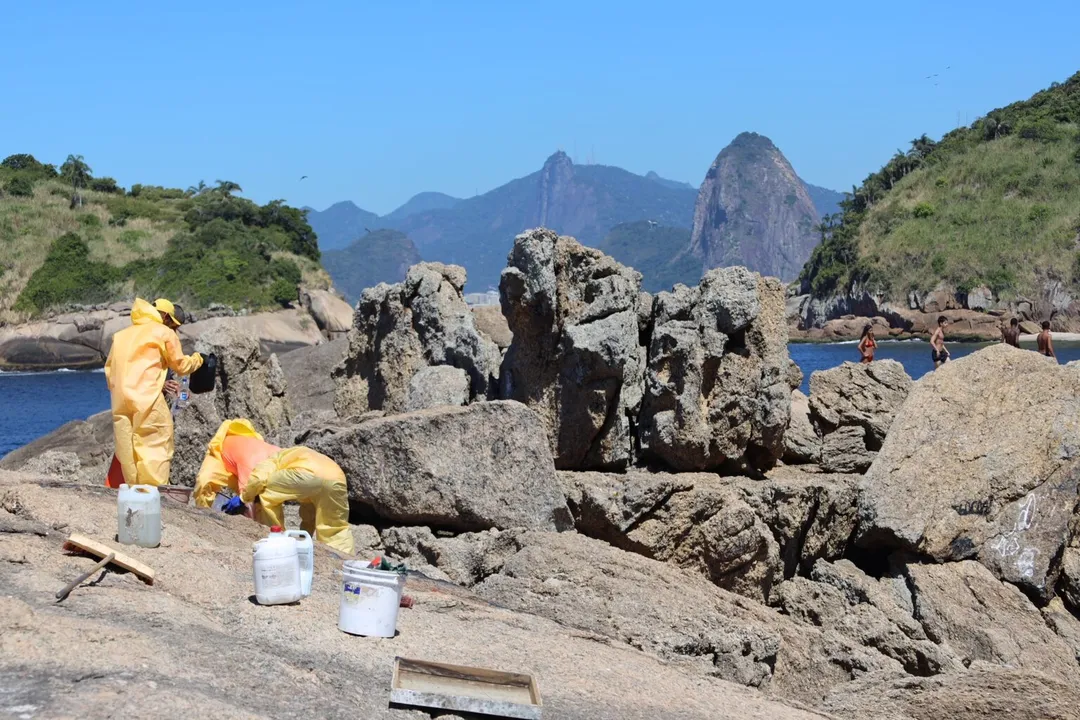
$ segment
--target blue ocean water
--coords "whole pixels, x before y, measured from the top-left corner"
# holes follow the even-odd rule
[[[810,374],[815,371],[832,368],[846,361],[859,362],[860,356],[855,342],[836,343],[794,343],[789,345],[789,354],[804,372],[802,391],[808,394]],[[911,377],[916,380],[933,370],[930,343],[916,340],[908,341],[879,340],[874,359],[892,359],[900,362]],[[1080,342],[1054,342],[1055,351],[1060,364],[1080,359]],[[946,343],[952,359],[957,360],[992,343]],[[1035,351],[1035,343],[1022,343],[1022,347]]]
[[[100,371],[60,371],[56,372],[29,373],[0,372],[0,457],[74,419],[82,419],[109,408],[110,402],[104,373]]]
[[[101,371],[61,371],[38,373],[0,373],[0,457],[74,419],[82,419],[109,408],[109,397],[104,375]],[[809,377],[812,372],[837,366],[846,360],[857,361],[859,356],[855,343],[806,344],[800,343],[789,345],[790,355],[804,371],[803,391],[808,393]],[[880,341],[876,357],[880,359],[891,358],[902,363],[910,376],[917,379],[932,369],[929,346],[925,341]],[[1080,359],[1080,343],[1063,343],[1055,343],[1059,361],[1063,363]],[[970,343],[949,343],[954,360],[986,345]]]

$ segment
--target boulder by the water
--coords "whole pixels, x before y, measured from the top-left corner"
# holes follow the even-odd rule
[[[348,480],[350,500],[373,511],[382,519],[399,523],[419,524],[463,531],[520,527],[557,530],[568,529],[572,523],[563,493],[559,486],[543,426],[533,411],[514,401],[477,402],[465,407],[442,407],[383,417],[313,435],[307,444],[334,459],[343,469]]]
[[[300,300],[303,307],[314,320],[317,326],[330,340],[345,335],[352,327],[353,309],[345,300],[329,290],[301,288],[300,295]]]
[[[547,429],[556,465],[559,469],[624,468],[632,461],[631,425],[641,403],[645,351],[639,340],[638,306],[642,276],[604,254],[542,228],[518,235],[500,282],[501,304],[514,337],[504,359],[501,372],[501,396],[525,403],[538,413]]]
[[[903,549],[942,562],[977,559],[999,577],[1047,599],[1061,570],[1062,552],[1076,531],[1072,526],[1080,476],[1080,374],[1035,353],[998,344],[947,364],[916,383],[892,424],[883,445],[862,484],[860,545],[881,552],[888,548]]]
[[[404,411],[408,403],[409,383],[416,372],[426,366],[447,365],[463,369],[470,377],[470,398],[486,399],[495,391],[501,355],[496,345],[477,331],[473,315],[465,302],[462,292],[466,278],[464,268],[438,263],[421,263],[410,268],[404,282],[393,285],[382,284],[365,290],[356,308],[345,362],[334,372],[339,386],[335,406],[342,418],[372,410],[380,410],[391,413]]]
[[[639,421],[641,450],[646,459],[658,460],[679,471],[709,470],[743,466],[760,470],[772,467],[784,452],[783,436],[788,424],[791,403],[783,288],[774,278],[763,278],[740,267],[714,269],[704,276],[699,287],[676,286],[672,292],[660,292],[655,299],[644,396]]]
[[[829,472],[863,472],[868,469],[876,452],[880,449],[892,422],[911,389],[913,382],[900,363],[892,359],[863,364],[847,362],[836,368],[815,372],[811,375],[809,404],[810,418],[821,440],[821,466]]]

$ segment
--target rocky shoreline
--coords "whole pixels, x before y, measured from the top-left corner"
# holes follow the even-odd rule
[[[541,229],[518,237],[501,285],[502,308],[511,335],[482,331],[463,298],[464,271],[439,264],[414,265],[403,283],[370,289],[357,305],[348,338],[265,358],[256,340],[224,324],[199,336],[194,348],[218,353],[224,380],[214,392],[196,397],[177,420],[173,482],[192,484],[211,432],[223,418],[244,416],[278,444],[306,444],[336,459],[348,475],[354,537],[361,553],[405,560],[416,608],[403,612],[400,637],[384,642],[344,637],[333,626],[338,588],[328,579],[309,600],[280,612],[248,603],[250,543],[264,531],[243,518],[169,505],[165,547],[141,554],[167,573],[160,589],[112,574],[58,611],[46,596],[71,568],[58,552],[60,529],[102,535],[115,529],[115,503],[100,487],[112,446],[107,413],[76,422],[0,459],[0,521],[16,529],[0,534],[6,620],[0,678],[19,673],[18,698],[52,711],[95,692],[116,693],[154,652],[165,654],[160,667],[198,666],[199,653],[213,652],[213,693],[191,693],[185,680],[156,672],[148,703],[184,699],[197,712],[244,718],[245,707],[228,690],[256,683],[282,711],[420,719],[430,715],[385,708],[393,654],[532,672],[553,718],[864,718],[966,720],[988,717],[1075,719],[1080,699],[1080,372],[996,343],[914,382],[897,362],[850,363],[811,375],[809,397],[798,391],[803,373],[789,361],[782,285],[739,268],[711,271],[699,286],[651,296],[640,291],[640,276],[596,251]],[[96,661],[114,669],[90,684],[76,683],[91,647]],[[319,547],[317,573],[328,578],[341,560]],[[107,640],[134,611],[121,647]],[[140,613],[165,608],[143,623]]]
[[[103,366],[111,345],[113,334],[129,324],[130,302],[72,308],[43,319],[15,325],[0,325],[0,371],[43,371],[65,369],[95,369]],[[351,324],[352,308],[332,292],[324,290],[301,290],[300,298],[294,308],[271,312],[251,313],[234,311],[224,307],[214,307],[198,314],[198,319],[181,327],[179,334],[186,351],[206,332],[222,326],[231,326],[258,339],[264,355],[315,345],[345,334]]]

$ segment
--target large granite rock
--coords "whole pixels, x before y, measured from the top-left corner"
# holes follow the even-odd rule
[[[114,447],[114,437],[111,411],[103,411],[83,420],[74,420],[20,448],[15,449],[0,459],[0,470],[41,469],[40,461],[34,461],[41,456],[58,453],[71,454],[79,461],[79,479],[96,478],[96,482],[103,484],[113,455]]]
[[[645,348],[640,344],[638,308],[641,275],[600,252],[544,228],[518,235],[500,282],[501,304],[513,336],[501,369],[501,397],[522,401],[537,412],[546,426],[557,468],[564,469],[624,469],[632,460],[631,424],[641,402]]]
[[[788,381],[787,327],[784,322],[784,298],[782,286],[773,278],[763,278],[740,267],[716,269],[706,274],[697,288],[678,286],[671,292],[659,293],[655,300],[644,397],[639,421],[642,455],[681,471],[710,470],[725,467],[766,469],[774,465],[783,453],[783,436],[789,420],[791,397]]]
[[[345,335],[351,329],[353,314],[353,308],[344,300],[330,290],[301,288],[300,293],[301,304],[327,338],[331,340]]]
[[[768,689],[772,695],[810,703],[818,701],[831,688],[867,671],[902,671],[899,663],[873,650],[862,648],[832,630],[796,622],[760,604],[718,588],[697,573],[623,551],[577,533],[525,532],[514,537],[519,550],[505,558],[500,569],[477,584],[473,590],[498,605],[548,618],[593,635],[600,643],[609,638],[676,662],[687,672],[704,672],[739,684]]]
[[[930,639],[952,649],[966,665],[978,660],[1011,667],[1031,669],[1067,682],[1080,682],[1080,670],[1073,649],[1047,625],[1039,611],[1018,588],[998,580],[982,565],[972,560],[942,565],[912,565],[905,568],[914,601],[915,614]]]
[[[876,650],[886,657],[897,660],[910,675],[925,675],[962,670],[964,666],[948,647],[940,646],[928,638],[922,626],[914,617],[910,595],[902,577],[886,577],[879,580],[867,576],[846,560],[835,564],[819,561],[810,578],[796,577],[778,585],[771,602],[787,615],[815,626],[834,628],[859,644]]]
[[[865,472],[883,443],[892,422],[911,389],[913,382],[898,361],[881,360],[866,364],[847,362],[838,367],[812,373],[810,381],[809,412],[817,435],[822,438],[821,465],[830,472]]]
[[[1007,718],[1011,720],[1077,720],[1080,694],[1075,684],[1049,677],[1036,670],[1003,668],[976,662],[965,672],[922,677],[891,673],[869,673],[830,692],[820,705],[830,716],[855,720],[866,718],[897,720],[985,720],[989,718]]]
[[[460,406],[468,403],[470,392],[470,381],[466,371],[451,366],[441,365],[422,368],[410,379],[406,408],[409,412],[443,405]]]
[[[804,464],[811,463],[816,464],[821,462],[822,442],[811,420],[809,398],[796,388],[791,395],[791,406],[789,424],[784,436],[783,462],[790,464]]]
[[[769,529],[755,514],[734,482],[709,474],[674,474],[632,471],[626,475],[580,472],[561,472],[560,477],[578,531],[624,549],[699,572],[719,586],[765,602],[774,582],[780,578],[780,563],[778,546]]]
[[[496,345],[477,331],[472,313],[466,304],[462,292],[467,277],[464,268],[438,263],[421,263],[410,268],[403,283],[392,285],[382,284],[365,290],[357,306],[349,339],[350,346],[346,359],[335,372],[338,388],[335,406],[342,418],[380,409],[390,413],[405,411],[407,405],[409,383],[416,372],[426,366],[448,365],[462,369],[470,376],[470,398],[485,399],[494,394],[501,355]]]
[[[860,545],[877,549],[901,548],[942,562],[976,558],[1000,578],[1021,585],[1027,591],[1048,599],[1059,572],[1062,553],[1074,531],[1070,529],[1080,472],[1080,375],[1039,355],[998,344],[948,364],[916,383],[893,423],[884,444],[862,484]]]
[[[285,446],[291,445],[292,409],[286,396],[286,379],[275,354],[263,359],[259,341],[232,324],[221,324],[201,334],[194,344],[195,350],[205,356],[213,352],[218,357],[218,372],[214,390],[200,395],[193,395],[190,404],[174,418],[175,434],[175,451],[170,476],[171,483],[193,486],[210,440],[222,421],[232,418],[247,418],[268,441]]]
[[[856,528],[858,508],[857,503],[857,476],[851,475],[802,472],[799,468],[779,467],[770,472],[765,480],[737,479],[737,483],[748,503],[769,529],[779,545],[784,577],[789,578],[798,573],[808,573],[818,559],[835,560],[845,555]]]
[[[558,483],[544,430],[536,414],[520,403],[511,401],[477,402],[465,407],[443,407],[378,418],[312,435],[307,445],[333,458],[345,470],[352,502],[369,508],[384,520],[464,531],[500,528],[568,529],[572,523],[563,493]]]
[[[478,332],[496,344],[500,350],[506,350],[511,344],[513,335],[499,305],[477,305],[471,307],[474,319]]]
[[[1061,579],[1061,593],[1064,599],[1074,611],[1080,613],[1080,549],[1070,547],[1065,550],[1063,555]]]

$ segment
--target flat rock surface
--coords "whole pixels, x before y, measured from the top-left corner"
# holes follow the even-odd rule
[[[94,562],[60,550],[67,532],[79,532],[107,542],[115,532],[115,497],[103,488],[40,485],[45,479],[0,471],[1,515],[14,514],[47,526],[64,526],[44,536],[22,532],[0,534],[0,687],[4,687],[3,708],[36,718],[191,717],[239,718],[328,717],[423,720],[428,713],[387,708],[393,659],[397,656],[531,673],[540,685],[547,717],[587,720],[652,720],[660,716],[707,720],[718,718],[779,718],[787,720],[822,717],[723,680],[670,665],[629,646],[529,614],[495,607],[459,587],[410,575],[405,588],[416,605],[399,613],[397,636],[391,640],[347,636],[336,628],[340,592],[332,574],[342,560],[326,547],[316,544],[314,594],[295,605],[262,607],[251,601],[251,546],[266,530],[250,521],[163,501],[163,544],[155,550],[127,546],[123,550],[155,568],[158,581],[149,587],[130,574],[108,572],[77,588],[63,603],[55,603],[55,592]]]

